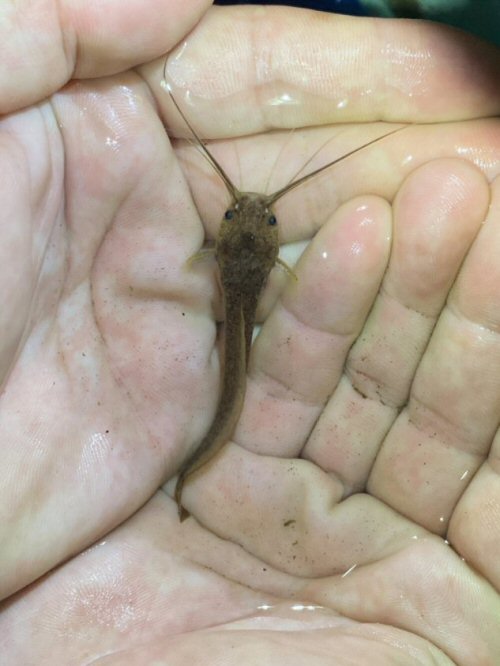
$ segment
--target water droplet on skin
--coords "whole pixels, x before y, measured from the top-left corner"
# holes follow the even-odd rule
[[[171,91],[170,81],[175,82],[175,86],[178,88],[188,88],[189,84],[189,78],[192,73],[192,67],[188,56],[185,61],[184,55],[188,45],[187,41],[185,41],[172,53],[171,53],[165,64],[164,77],[160,85],[168,92]]]
[[[285,106],[298,105],[299,103],[297,99],[293,97],[288,93],[284,93],[280,95],[269,100],[268,103],[271,106]]]
[[[494,146],[487,148],[479,148],[476,146],[456,146],[456,151],[458,155],[470,160],[477,166],[482,169],[497,169],[499,162],[498,155],[498,151],[495,150]]]
[[[350,249],[350,253],[353,255],[358,256],[363,253],[363,245],[360,243],[356,241],[357,242],[353,242]]]
[[[109,136],[107,136],[105,140],[105,145],[110,147],[113,148],[117,148],[119,144],[119,142],[115,139]]]
[[[291,606],[291,610],[298,612],[321,610],[323,610],[324,607],[316,605],[310,604],[294,604]]]
[[[349,575],[354,571],[357,566],[357,564],[354,564],[344,572],[341,577],[344,578]]]
[[[325,611],[325,607],[320,605],[296,602],[290,605],[286,605],[280,604],[277,609],[281,609],[285,608],[296,613],[302,613],[306,612],[310,613],[316,611]],[[262,604],[257,607],[257,611],[275,611],[277,607],[275,605],[267,604]]]

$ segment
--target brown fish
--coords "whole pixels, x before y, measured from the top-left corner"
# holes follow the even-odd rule
[[[173,103],[210,163],[224,182],[233,200],[223,216],[215,247],[215,256],[219,268],[224,300],[225,321],[224,364],[222,387],[216,412],[211,426],[199,445],[185,460],[180,467],[174,494],[181,522],[189,515],[181,505],[183,487],[186,480],[211,460],[229,440],[241,413],[245,394],[247,368],[258,299],[270,273],[275,264],[280,263],[292,276],[293,272],[278,256],[279,242],[277,219],[272,209],[273,204],[285,194],[336,163],[378,141],[405,128],[398,128],[353,150],[289,184],[271,195],[249,192],[241,192],[234,186],[225,172],[205,146],[183,113],[172,94],[169,85],[165,84]]]

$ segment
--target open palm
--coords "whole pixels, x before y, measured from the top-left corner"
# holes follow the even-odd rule
[[[213,264],[187,261],[215,233],[228,198],[223,185],[191,144],[171,139],[186,130],[160,85],[164,56],[136,70],[117,66],[80,74],[45,101],[5,116],[1,122],[3,229],[1,276],[4,287],[0,427],[2,446],[0,589],[5,600],[0,617],[0,644],[12,663],[220,663],[313,663],[496,664],[500,658],[499,482],[500,308],[499,122],[492,117],[500,105],[488,48],[474,43],[483,76],[460,78],[473,46],[462,36],[421,24],[377,23],[280,10],[210,10],[182,45],[169,52],[199,18],[195,11],[160,43],[151,41],[129,66],[137,66],[169,51],[167,72],[190,119],[240,189],[274,191],[290,180],[313,153],[310,171],[394,127],[379,120],[412,125],[336,166],[286,195],[275,207],[285,254],[295,266],[297,282],[275,269],[261,302],[261,332],[253,347],[244,409],[233,439],[213,463],[187,483],[183,498],[193,518],[180,526],[171,496],[177,468],[208,428],[216,406],[221,371],[216,322],[223,316]],[[372,64],[372,82],[324,55],[333,34],[347,54],[369,42],[374,53],[384,45],[386,58]],[[272,66],[264,33],[250,46],[256,24],[272,34],[286,21],[288,31],[274,40]],[[219,48],[213,36],[239,34],[238,52]],[[301,55],[289,70],[289,41]]]

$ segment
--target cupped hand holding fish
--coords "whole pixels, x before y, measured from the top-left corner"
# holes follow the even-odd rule
[[[382,23],[281,10],[209,10],[184,43],[172,50],[199,18],[194,11],[177,18],[178,33],[165,26],[163,51],[151,36],[143,55],[126,60],[110,33],[107,65],[100,68],[92,40],[85,44],[77,81],[57,92],[57,71],[4,89],[1,142],[4,217],[2,391],[0,406],[2,450],[0,581],[3,597],[21,590],[0,608],[0,642],[12,663],[145,663],[168,658],[170,663],[219,663],[237,649],[237,664],[272,663],[387,663],[494,664],[498,655],[500,506],[498,419],[500,411],[499,281],[500,277],[499,126],[495,66],[488,49],[448,31],[424,24]],[[192,145],[174,137],[187,136],[182,120],[160,86],[164,57],[136,71],[122,71],[169,51],[167,69],[185,113],[239,190],[273,192],[286,185],[313,154],[307,173],[404,122],[411,126],[313,178],[275,203],[283,259],[294,265],[297,281],[275,267],[256,310],[261,330],[251,350],[242,415],[227,446],[185,484],[183,502],[193,518],[180,525],[172,495],[177,471],[210,427],[219,397],[223,306],[214,263],[189,261],[217,232],[229,199],[222,182]],[[358,71],[352,53],[374,54],[366,72]],[[237,57],[232,49],[231,34],[239,34]],[[224,50],[213,41],[225,34]],[[482,76],[472,75],[480,60]]]

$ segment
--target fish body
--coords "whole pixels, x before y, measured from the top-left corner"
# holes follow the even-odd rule
[[[223,294],[225,318],[224,325],[224,365],[221,390],[218,405],[211,426],[199,445],[183,463],[179,471],[174,495],[177,503],[181,522],[188,515],[182,506],[182,492],[185,480],[210,461],[230,438],[241,413],[245,394],[247,369],[258,299],[277,260],[279,247],[277,220],[269,204],[269,197],[258,193],[240,193],[235,191],[236,197],[224,215],[217,238],[215,252]]]

